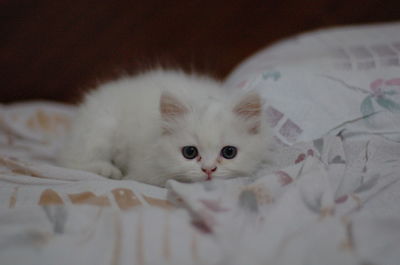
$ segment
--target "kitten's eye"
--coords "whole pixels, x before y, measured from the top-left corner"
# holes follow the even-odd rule
[[[227,159],[232,159],[236,156],[237,152],[237,148],[233,146],[226,146],[222,148],[221,153],[222,156]]]
[[[197,157],[198,153],[198,151],[196,147],[194,146],[184,146],[182,149],[182,155],[187,159],[193,159]]]

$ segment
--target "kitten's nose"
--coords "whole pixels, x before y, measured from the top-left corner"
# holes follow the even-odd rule
[[[207,180],[210,180],[211,178],[211,174],[217,170],[217,167],[213,167],[215,168],[202,168],[202,171],[206,173],[208,177]]]

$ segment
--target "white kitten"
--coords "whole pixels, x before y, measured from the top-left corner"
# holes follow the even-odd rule
[[[60,163],[64,166],[90,171],[109,178],[120,179],[124,175],[129,178],[151,184],[163,186],[169,178],[188,182],[248,175],[254,173],[270,153],[268,146],[272,139],[272,135],[267,127],[262,109],[262,103],[258,94],[254,92],[234,96],[221,88],[221,84],[209,78],[185,74],[175,71],[158,70],[132,77],[124,78],[101,85],[98,89],[88,94],[80,108],[70,136],[60,154]]]

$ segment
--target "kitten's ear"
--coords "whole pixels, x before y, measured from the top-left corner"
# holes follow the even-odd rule
[[[160,98],[160,109],[161,117],[165,120],[173,120],[181,116],[182,116],[188,112],[188,108],[174,95],[171,93],[167,91],[163,91]]]
[[[173,133],[174,129],[174,122],[187,113],[189,110],[176,96],[169,92],[165,91],[161,93],[160,101],[160,105],[159,107],[162,120],[162,134],[167,135]]]
[[[254,134],[258,133],[261,125],[261,121],[263,101],[258,93],[254,91],[252,91],[243,95],[235,106],[234,105],[233,111],[237,116],[246,121],[248,121],[249,127],[249,133]]]

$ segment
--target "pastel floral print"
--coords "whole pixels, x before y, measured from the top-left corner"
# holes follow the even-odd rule
[[[263,80],[272,79],[274,81],[278,81],[281,77],[281,73],[279,71],[273,70],[274,71],[269,71],[265,72],[262,74],[262,78]]]
[[[379,106],[384,109],[394,113],[400,113],[400,78],[395,78],[390,80],[378,79],[372,82],[371,81],[369,95],[365,98],[361,104],[361,111],[364,116],[371,115],[377,111],[376,106],[372,103],[375,102]]]
[[[321,75],[333,81],[339,82],[345,87],[351,90],[362,93],[367,95],[365,99],[361,102],[360,110],[364,117],[364,120],[368,116],[373,115],[381,110],[375,107],[379,106],[384,109],[393,113],[400,113],[400,78],[395,78],[387,80],[383,79],[377,79],[371,82],[368,89],[363,88],[350,85],[343,81],[335,77],[326,75]]]

